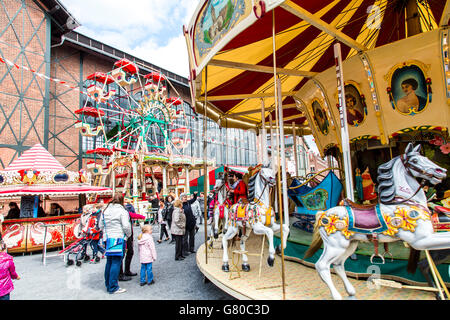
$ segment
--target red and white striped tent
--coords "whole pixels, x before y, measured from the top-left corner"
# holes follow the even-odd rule
[[[40,144],[36,144],[11,163],[7,168],[0,172],[0,197],[14,197],[28,195],[52,195],[63,196],[85,194],[96,194],[101,195],[108,194],[112,194],[112,188],[92,186],[88,183],[82,183],[79,181],[72,181],[64,183],[60,183],[56,182],[51,184],[33,183],[35,184],[19,184],[15,182],[12,184],[8,184],[4,176],[23,171],[32,170],[39,172],[54,172],[55,175],[60,174],[70,173]]]
[[[65,170],[64,166],[63,166],[40,144],[36,144],[31,148],[23,153],[20,157],[14,160],[4,171],[16,171],[34,169],[32,170],[47,171],[58,171]]]

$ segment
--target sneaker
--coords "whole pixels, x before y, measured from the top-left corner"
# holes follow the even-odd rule
[[[144,282],[139,284],[141,285],[139,286],[145,286],[147,284]]]
[[[151,285],[155,283],[155,281],[153,280],[149,283],[147,284],[150,285]]]
[[[114,294],[118,294],[126,292],[127,290],[123,288],[119,288],[119,289],[112,293]]]

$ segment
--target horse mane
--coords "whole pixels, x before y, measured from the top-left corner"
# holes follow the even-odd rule
[[[250,177],[248,183],[248,199],[251,203],[255,198],[256,184],[257,177],[259,173],[259,170],[258,172]]]
[[[395,157],[390,161],[379,166],[377,171],[378,173],[377,182],[378,180],[378,190],[380,201],[383,203],[389,202],[393,200],[395,196],[395,189],[392,170],[395,163],[399,157]]]

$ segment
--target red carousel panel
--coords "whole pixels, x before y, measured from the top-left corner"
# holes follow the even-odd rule
[[[99,82],[103,84],[110,84],[114,82],[115,81],[113,77],[102,72],[95,72],[87,77],[87,80],[91,80]]]
[[[144,76],[145,79],[150,79],[154,82],[165,81],[166,79],[166,78],[163,74],[156,72],[151,72],[151,73]]]
[[[74,112],[76,114],[80,114],[93,117],[101,117],[105,115],[104,111],[100,110],[98,110],[94,107],[84,107],[80,109],[79,109]]]
[[[166,103],[171,103],[173,105],[181,105],[183,102],[180,98],[172,97],[166,99]]]
[[[106,148],[97,148],[95,149],[87,150],[86,153],[91,154],[95,153],[96,154],[108,156],[113,154],[113,151],[110,150]]]
[[[115,67],[119,67],[126,72],[131,74],[135,74],[138,73],[139,69],[136,64],[127,59],[124,58],[119,60],[114,64]]]

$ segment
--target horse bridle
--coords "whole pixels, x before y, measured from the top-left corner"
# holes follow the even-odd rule
[[[433,175],[418,167],[412,164],[405,159],[404,155],[401,155],[400,158],[403,165],[408,173],[409,174],[413,177],[415,177],[411,171],[411,169],[424,175],[431,178],[433,177]],[[414,194],[407,199],[401,200],[403,201],[393,202],[382,202],[380,198],[380,203],[387,205],[394,205],[403,204],[407,202],[417,195],[418,192],[424,187],[426,183],[425,178],[420,184]]]
[[[264,187],[258,199],[256,199],[256,202],[254,198],[251,202],[254,203],[259,203],[261,202],[261,198],[264,193],[265,189],[269,184],[268,180],[261,174],[261,172],[256,173],[259,174],[261,178],[265,183],[264,182]]]

